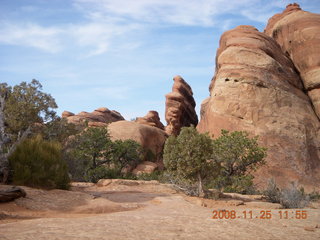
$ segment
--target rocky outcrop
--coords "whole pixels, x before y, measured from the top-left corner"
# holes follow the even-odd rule
[[[180,131],[181,127],[193,125],[196,126],[198,123],[198,118],[195,109],[196,104],[195,103],[192,90],[188,83],[180,76],[173,77],[174,83],[172,88],[172,92],[166,95],[166,103],[165,118],[167,122],[166,130],[167,134],[172,135],[178,135]]]
[[[282,14],[277,14],[270,19],[266,27],[265,32],[267,35],[271,36],[278,42],[281,47],[283,52],[287,54],[292,60],[303,81],[304,86],[312,102],[319,119],[320,117],[320,56],[319,58],[320,50],[320,14],[316,14],[308,12],[302,10],[298,4],[289,4]]]
[[[164,126],[161,122],[157,111],[150,111],[143,117],[139,117],[134,121],[140,124],[144,124],[149,126],[156,127],[162,130],[164,130]]]
[[[158,167],[158,165],[156,163],[148,161],[145,161],[141,163],[137,165],[137,166],[132,172],[134,175],[149,174],[153,173]]]
[[[66,118],[76,115],[73,113],[68,111],[64,111],[63,113],[62,111],[62,118]]]
[[[106,126],[107,123],[109,123],[117,121],[124,120],[124,119],[119,112],[112,110],[112,111],[107,108],[103,107],[97,109],[90,113],[86,112],[81,112],[77,114],[74,114],[65,110],[62,114],[62,118],[68,119],[66,120],[70,123],[72,123],[78,125],[87,122],[89,126],[98,126],[98,127],[102,126]]]
[[[140,144],[143,148],[151,150],[155,156],[159,156],[163,149],[163,147],[167,137],[166,133],[162,129],[157,128],[131,121],[118,121],[112,123],[108,125],[108,129],[112,140],[125,140],[130,139],[134,140]]]
[[[290,59],[281,49],[275,40],[251,26],[240,26],[232,30],[225,32],[222,36],[216,58],[216,72],[210,85],[210,97],[203,101],[201,108],[201,119],[197,129],[201,132],[209,132],[218,137],[221,129],[234,130],[244,130],[249,132],[252,136],[259,135],[260,144],[268,148],[267,164],[256,173],[256,182],[259,187],[265,187],[268,178],[274,177],[281,187],[293,181],[297,181],[311,191],[320,180],[320,124],[308,97],[305,93],[303,84],[295,66]]]

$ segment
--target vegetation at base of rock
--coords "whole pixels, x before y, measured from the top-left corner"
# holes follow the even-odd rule
[[[222,174],[217,177],[218,178],[212,179],[212,180],[208,185],[207,183],[207,188],[214,188],[224,192],[232,192],[246,194],[253,194],[257,193],[257,191],[254,186],[253,181],[254,176],[250,174],[246,174],[238,176],[227,176]]]
[[[212,160],[213,148],[211,138],[205,134],[201,134],[193,127],[183,127],[179,135],[176,137],[172,135],[167,140],[165,144],[163,159],[166,169],[174,176],[178,179],[182,179],[191,183],[198,183],[198,196],[204,196],[204,181],[210,176],[218,175],[218,165]]]
[[[107,128],[103,127],[89,127],[81,133],[75,136],[68,143],[66,154],[66,158],[71,171],[71,175],[75,180],[96,182],[100,179],[105,178],[121,178],[126,177],[124,173],[121,173],[121,170],[126,167],[134,167],[140,163],[143,156],[143,151],[141,146],[136,142],[132,140],[121,140],[111,141]]]
[[[213,159],[220,167],[220,172],[219,176],[215,181],[216,187],[226,192],[231,192],[246,193],[252,191],[253,185],[252,181],[253,177],[252,173],[265,163],[266,151],[267,149],[258,145],[258,137],[250,138],[247,132],[239,131],[230,132],[225,130],[221,130],[221,136],[213,140]]]
[[[258,145],[257,141],[257,137],[250,138],[246,132],[229,132],[225,130],[221,130],[221,136],[216,139],[212,139],[206,134],[201,134],[193,127],[183,127],[178,137],[170,136],[165,143],[163,159],[166,168],[170,173],[173,178],[172,181],[176,184],[181,184],[181,188],[186,189],[186,185],[194,186],[195,182],[198,186],[197,195],[204,196],[205,192],[204,188],[216,188],[223,191],[246,193],[253,191],[253,177],[252,172],[265,163],[264,159],[266,156],[266,149]],[[188,190],[190,193],[195,191]]]
[[[163,173],[165,172],[161,171],[155,170],[157,171],[155,171],[151,173],[143,173],[136,176],[134,176],[134,179],[140,180],[149,181],[153,180],[162,181]]]
[[[84,179],[86,181],[96,183],[101,179],[117,179],[122,178],[121,171],[119,171],[119,169],[112,168],[108,168],[104,166],[99,166],[97,167],[92,169],[88,169],[85,174]]]
[[[288,188],[280,189],[277,185],[274,179],[269,180],[269,181],[267,189],[263,192],[267,200],[274,203],[279,203],[285,208],[302,208],[308,205],[310,201],[310,195],[305,194],[305,192],[303,188],[298,188],[298,187],[297,183],[292,182],[290,186]]]
[[[68,189],[70,180],[68,174],[67,164],[63,161],[61,153],[61,144],[54,141],[47,141],[42,138],[40,134],[32,138],[24,140],[9,157],[9,162],[13,172],[13,183],[19,185],[24,185],[34,187],[41,187],[51,189],[55,188]]]

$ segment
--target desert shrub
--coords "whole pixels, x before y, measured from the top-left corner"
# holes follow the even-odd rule
[[[99,181],[101,179],[113,179],[122,178],[122,176],[119,170],[120,169],[108,168],[104,166],[100,166],[95,168],[87,170],[85,177],[85,180],[91,182],[95,183]]]
[[[193,182],[189,180],[178,177],[171,172],[169,171],[164,171],[160,177],[159,178],[159,182],[169,184],[171,184],[174,190],[180,191],[188,195],[193,196],[199,196],[199,186],[197,182]]]
[[[292,183],[290,187],[282,190],[281,193],[280,200],[280,204],[285,208],[302,208],[308,205],[310,200],[308,196],[304,193],[304,189],[302,188],[298,189],[297,185],[296,183]]]
[[[10,165],[13,170],[13,182],[18,185],[25,185],[33,187],[40,187],[52,189],[55,188],[67,189],[70,180],[68,174],[67,164],[62,160],[61,151],[61,145],[57,142],[43,140],[40,134],[30,139],[27,139],[17,146],[16,150],[9,157],[9,161]]]
[[[314,190],[313,192],[312,192],[308,195],[310,199],[310,201],[315,201],[320,200],[320,193]]]
[[[43,127],[41,130],[41,134],[45,140],[57,141],[61,143],[61,144],[65,144],[66,141],[69,137],[77,134],[82,130],[81,125],[77,125],[70,123],[64,118],[62,118],[56,117],[55,119],[43,125]]]
[[[293,182],[291,184],[289,188],[280,189],[277,185],[274,179],[269,180],[269,181],[267,189],[264,191],[264,195],[268,201],[275,203],[279,203],[285,208],[302,208],[308,205],[310,200],[310,199],[309,195],[305,194],[305,193],[303,188],[298,188],[297,184]]]
[[[253,176],[251,175],[230,176],[224,176],[222,175],[213,180],[213,184],[209,184],[208,188],[212,188],[223,189],[224,192],[234,192],[239,193],[252,194],[256,192],[253,182]]]
[[[161,179],[162,173],[161,171],[155,171],[151,173],[144,173],[140,174],[137,176],[136,177],[137,180],[142,180],[146,181],[155,180],[159,181],[160,177]]]
[[[213,148],[211,138],[206,134],[201,134],[193,127],[182,127],[180,134],[176,137],[171,135],[165,142],[163,158],[164,164],[166,168],[170,173],[172,177],[171,181],[174,181],[177,186],[179,185],[183,188],[186,188],[186,185],[191,185],[198,184],[198,189],[197,191],[199,196],[204,196],[204,182],[210,175],[213,176],[217,171],[218,166],[211,160]]]
[[[221,136],[213,140],[213,152],[212,157],[215,162],[220,165],[221,169],[219,176],[215,181],[216,187],[217,188],[223,191],[230,191],[242,193],[247,193],[254,190],[253,187],[253,177],[252,172],[256,171],[261,165],[265,164],[266,148],[259,146],[257,137],[250,138],[247,132],[241,131],[230,132],[225,130],[221,130]]]
[[[130,166],[135,167],[142,161],[143,155],[143,149],[140,144],[133,140],[129,139],[127,140],[117,140],[111,143],[111,151],[105,153],[104,156],[107,158],[111,159],[113,164],[118,168],[121,169],[126,166]]]
[[[127,174],[121,174],[121,169],[126,166],[130,166],[134,167],[141,162],[143,155],[142,147],[136,142],[132,140],[121,140],[111,141],[107,128],[99,127],[89,127],[81,133],[72,138],[68,143],[66,154],[68,165],[70,166],[72,178],[75,180],[79,180],[96,182],[102,178],[132,178]]]
[[[266,198],[267,201],[274,203],[280,203],[281,191],[279,187],[277,185],[274,179],[273,178],[268,181],[268,185],[266,189],[263,193]]]

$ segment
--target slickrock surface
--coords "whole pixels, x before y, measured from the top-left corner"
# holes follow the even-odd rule
[[[0,239],[7,240],[51,240],[55,239],[78,240],[120,240],[135,239],[140,240],[149,239],[154,240],[181,239],[186,240],[223,239],[227,240],[242,239],[271,239],[275,240],[286,239],[298,240],[303,239],[319,239],[319,229],[320,209],[304,209],[307,214],[307,219],[292,219],[296,210],[289,212],[290,219],[280,219],[279,210],[274,208],[272,204],[262,203],[257,207],[251,202],[238,205],[236,200],[203,200],[196,198],[191,198],[177,193],[165,185],[152,181],[148,182],[142,181],[113,180],[110,184],[101,187],[83,183],[75,184],[71,191],[53,190],[49,191],[26,188],[28,198],[4,205],[0,205]],[[233,219],[212,219],[214,210],[234,210],[239,218]],[[260,219],[261,211],[271,210],[272,219]],[[243,211],[247,211],[247,217],[252,210],[253,219],[244,219]]]
[[[144,124],[150,126],[160,128],[158,129],[164,130],[164,125],[161,123],[158,112],[156,111],[150,111],[143,117],[139,117],[134,121],[140,124]]]
[[[174,83],[171,92],[166,95],[166,104],[165,117],[167,124],[165,129],[168,135],[178,135],[180,131],[181,127],[189,126],[194,125],[195,127],[198,123],[198,118],[195,109],[196,104],[195,103],[192,90],[188,83],[180,76],[173,77]]]
[[[106,126],[107,123],[123,120],[124,120],[120,113],[114,110],[112,110],[112,111],[107,108],[103,107],[97,109],[90,113],[86,112],[81,112],[77,114],[74,114],[65,110],[62,114],[62,118],[66,118],[69,123],[72,123],[77,125],[83,123],[87,121],[90,127],[91,126]]]
[[[316,14],[308,12],[302,10],[298,4],[289,4],[282,14],[277,14],[269,20],[267,27],[266,25],[265,33],[274,38],[278,42],[281,47],[283,52],[287,54],[291,58],[303,81],[303,83],[314,106],[319,119],[320,117],[320,14]]]
[[[268,178],[274,177],[281,187],[293,181],[297,181],[311,191],[315,188],[319,188],[320,176],[320,124],[309,98],[304,91],[302,81],[291,60],[281,49],[275,40],[251,26],[240,26],[232,30],[226,32],[222,35],[216,59],[216,73],[210,85],[210,96],[202,103],[201,112],[201,120],[198,126],[199,131],[211,133],[218,137],[221,129],[234,130],[244,130],[253,135],[260,135],[260,144],[268,148],[267,164],[256,173],[256,182],[260,188],[266,186]]]

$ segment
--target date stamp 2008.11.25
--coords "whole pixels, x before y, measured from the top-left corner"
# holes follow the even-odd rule
[[[260,219],[264,220],[275,219],[295,219],[304,220],[308,218],[308,211],[306,210],[259,210],[261,211],[243,210],[239,211],[233,210],[213,210],[212,213],[212,219]]]

